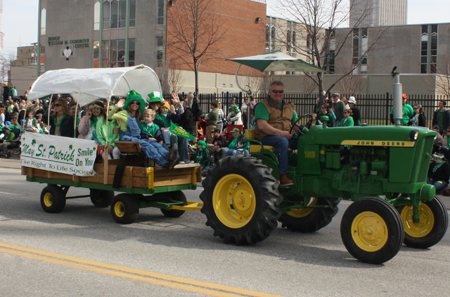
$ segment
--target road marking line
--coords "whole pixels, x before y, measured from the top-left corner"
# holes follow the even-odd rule
[[[192,280],[173,276],[156,273],[119,266],[93,261],[37,250],[1,243],[0,244],[0,252],[16,255],[57,264],[86,270],[106,274],[130,279],[182,290],[189,291],[214,296],[238,296],[237,293],[241,296],[258,296],[267,297],[276,295],[269,294],[210,283]]]
[[[20,195],[16,193],[3,192],[0,191],[0,194],[14,195]]]

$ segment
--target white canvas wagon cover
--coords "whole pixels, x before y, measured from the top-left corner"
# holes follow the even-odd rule
[[[110,96],[126,96],[130,90],[134,90],[140,94],[145,99],[150,92],[158,92],[162,93],[160,82],[158,77],[154,70],[145,65],[139,65],[131,67],[109,68],[71,69],[64,69],[47,71],[36,79],[28,95],[28,100],[33,100],[53,94],[71,94],[74,99],[82,106],[100,98],[104,98],[109,100]]]

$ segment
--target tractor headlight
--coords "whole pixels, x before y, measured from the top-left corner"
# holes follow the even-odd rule
[[[414,141],[418,139],[419,133],[419,131],[415,129],[411,131],[409,136],[409,140],[414,140]]]

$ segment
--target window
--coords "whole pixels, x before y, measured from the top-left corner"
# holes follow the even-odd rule
[[[163,61],[164,55],[162,50],[157,50],[156,61],[157,59],[157,67],[162,67],[163,65]]]
[[[158,24],[163,24],[164,22],[164,8],[165,0],[158,0]]]
[[[291,50],[291,31],[289,30],[287,30],[286,39],[286,48],[287,52],[290,52]]]
[[[271,31],[271,50],[275,50],[276,42],[276,30],[274,26],[272,26]]]
[[[99,30],[100,28],[100,13],[101,15],[100,8],[100,1],[97,1],[94,6],[94,30]]]
[[[265,47],[267,51],[270,50],[270,29],[269,25],[266,25],[266,45]]]
[[[438,41],[438,25],[421,25],[421,56],[420,73],[436,73],[437,69],[437,65]]]
[[[157,46],[163,46],[163,36],[156,36],[157,42]]]
[[[353,50],[352,65],[359,65],[359,73],[367,73],[367,63],[368,59],[367,55],[368,47],[368,28],[353,28]]]
[[[41,35],[46,35],[46,10],[45,8],[41,10],[41,27],[40,29]]]
[[[114,40],[104,40],[102,43],[102,66],[107,68],[118,67],[124,67],[126,54],[125,49],[125,39],[118,39]],[[129,53],[128,57],[129,61],[129,66],[135,66],[135,39],[130,37],[129,42]],[[94,68],[95,66],[95,59],[98,58],[98,48],[96,51],[95,48],[96,42],[94,42]]]
[[[126,0],[103,0],[103,29],[126,28]],[[129,27],[135,27],[136,5],[136,0],[130,0],[130,8]],[[96,22],[94,18],[94,23]],[[94,25],[95,30],[95,24]]]

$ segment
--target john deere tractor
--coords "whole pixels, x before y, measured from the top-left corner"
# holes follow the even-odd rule
[[[204,190],[200,196],[204,203],[202,211],[207,217],[207,223],[214,231],[214,235],[222,238],[225,242],[240,245],[257,243],[267,238],[280,221],[283,227],[300,232],[314,232],[328,225],[336,214],[341,199],[354,201],[344,213],[340,228],[342,240],[350,254],[362,262],[378,264],[388,261],[397,254],[403,243],[409,247],[426,248],[434,245],[442,239],[447,229],[448,215],[433,186],[426,183],[426,179],[436,132],[430,130],[399,126],[357,127],[327,128],[326,125],[309,127],[312,119],[308,114],[298,119],[311,118],[307,125],[301,125],[301,135],[298,139],[298,150],[289,152],[289,166],[288,177],[296,183],[292,187],[281,187],[279,181],[278,160],[272,148],[251,140],[250,156],[236,155],[221,160],[208,174],[203,182]],[[251,133],[247,130],[247,137],[251,138]]]

